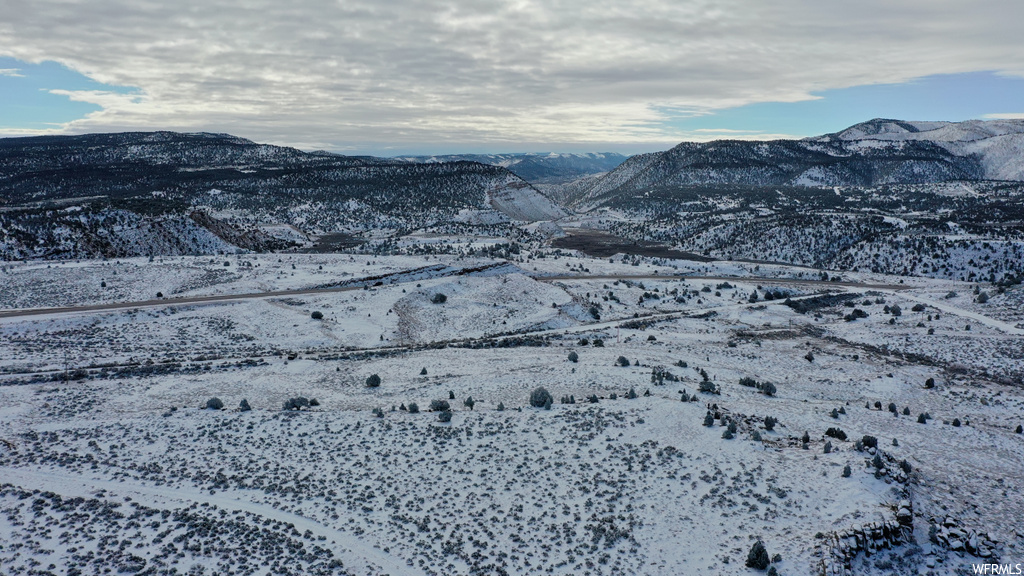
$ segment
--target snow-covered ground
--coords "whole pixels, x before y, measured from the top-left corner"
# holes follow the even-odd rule
[[[930,540],[929,527],[948,518],[992,541],[994,558],[1016,563],[1024,552],[1024,436],[1013,431],[1024,421],[1019,285],[978,304],[972,283],[843,272],[840,282],[820,282],[820,271],[788,266],[585,257],[525,252],[509,265],[463,275],[501,261],[436,256],[268,255],[3,265],[0,309],[17,309],[152,300],[158,290],[170,298],[155,305],[0,318],[0,495],[0,571],[4,574],[124,573],[183,574],[755,574],[743,565],[753,543],[762,539],[780,575],[819,574],[823,536],[894,518],[900,499],[914,502],[913,541],[854,559],[854,574],[956,574],[989,560]],[[354,290],[188,304],[172,298],[307,289],[349,281]],[[550,410],[529,406],[530,392],[542,385],[554,397]],[[446,424],[427,408],[434,399],[450,402],[454,417]],[[775,384],[773,397],[739,383],[742,377]],[[318,402],[299,411],[282,411],[284,401],[301,396]],[[866,435],[876,437],[878,458],[854,445]],[[396,282],[363,288],[356,280],[388,275]],[[223,400],[224,410],[202,409],[212,396]],[[848,440],[824,436],[828,428],[841,428]],[[868,316],[846,321],[855,308]],[[765,416],[779,420],[767,431]]]

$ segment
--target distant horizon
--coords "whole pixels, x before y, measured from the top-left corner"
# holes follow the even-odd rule
[[[209,134],[222,135],[245,139],[257,144],[294,148],[307,153],[325,152],[348,156],[368,156],[380,158],[420,157],[443,156],[558,154],[616,154],[626,157],[647,153],[663,152],[685,142],[697,143],[728,140],[752,141],[797,140],[837,133],[856,125],[878,120],[909,122],[940,122],[944,123],[1014,121],[1024,121],[1024,114],[1020,117],[994,118],[968,118],[961,120],[941,120],[914,118],[874,117],[851,123],[831,131],[805,135],[758,138],[748,134],[741,137],[729,136],[700,140],[682,140],[674,142],[635,144],[617,146],[613,143],[596,143],[596,145],[619,149],[605,149],[589,148],[583,143],[566,144],[560,149],[542,149],[538,147],[552,144],[539,144],[537,149],[526,148],[519,151],[505,149],[473,149],[475,145],[445,148],[441,151],[428,151],[422,148],[399,151],[391,150],[374,152],[347,147],[343,149],[333,149],[304,147],[255,139],[242,134],[209,130],[184,130],[162,129],[91,132],[64,134],[16,135],[0,135],[0,140],[43,137],[69,137],[111,134],[144,133]]]

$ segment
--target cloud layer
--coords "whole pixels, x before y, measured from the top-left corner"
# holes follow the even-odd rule
[[[754,102],[803,100],[815,91],[867,84],[901,82],[920,76],[988,70],[1024,76],[1019,22],[1024,21],[1024,4],[1016,0],[969,3],[947,0],[828,2],[817,0],[649,0],[641,3],[616,0],[461,0],[311,0],[294,3],[258,0],[235,2],[135,0],[0,0],[5,16],[0,24],[0,54],[31,62],[55,60],[108,85],[138,87],[143,97],[97,92],[70,92],[66,95],[104,108],[64,128],[72,132],[161,129],[223,131],[259,140],[315,148],[369,151],[486,147],[505,149],[669,143],[700,135],[682,133],[665,122],[667,111],[697,114]]]

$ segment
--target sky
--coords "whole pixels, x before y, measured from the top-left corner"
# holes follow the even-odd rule
[[[346,153],[379,155],[545,151],[614,151],[626,154],[665,149],[683,140],[794,138],[827,133],[876,117],[922,120],[1024,118],[1024,3],[1017,0],[857,0],[630,0],[305,0],[300,2],[189,0],[0,0],[0,136],[155,130],[226,132],[261,142]]]

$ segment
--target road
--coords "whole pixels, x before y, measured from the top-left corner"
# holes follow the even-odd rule
[[[166,298],[136,301],[61,307],[21,309],[0,311],[0,319],[26,317],[44,315],[60,315],[142,308],[181,306],[256,299],[286,297],[363,290],[363,283],[334,287],[284,290],[250,293]],[[908,288],[902,285],[868,284],[798,279],[786,279],[763,277],[748,277],[656,275],[536,275],[534,279],[545,282],[560,281],[668,280],[677,279],[699,281],[740,282],[775,285],[807,285],[812,286],[888,290],[904,290]],[[413,282],[418,280],[407,280]]]

